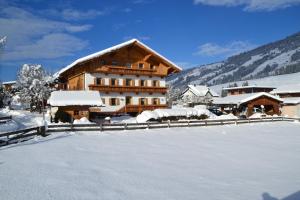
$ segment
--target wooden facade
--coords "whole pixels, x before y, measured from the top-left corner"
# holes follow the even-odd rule
[[[247,109],[247,117],[251,116],[253,114],[253,110],[255,107],[260,108],[263,104],[264,108],[264,112],[268,115],[272,115],[277,114],[275,115],[280,115],[280,104],[281,102],[275,99],[266,96],[262,96],[258,98],[257,98],[245,103],[244,105],[246,105]]]
[[[246,86],[242,87],[240,87],[226,88],[222,89],[227,91],[227,95],[237,95],[253,93],[266,92],[268,93],[275,89],[274,87],[263,87],[259,86],[261,87],[253,86]]]
[[[167,108],[166,96],[167,90],[165,81],[165,77],[172,73],[176,73],[182,70],[180,68],[142,43],[136,40],[131,41],[118,45],[114,48],[99,52],[78,60],[65,69],[59,72],[59,80],[62,80],[58,85],[60,90],[88,90],[99,91],[105,106],[99,113],[109,113],[113,114],[130,113],[139,113],[145,110],[152,110],[158,108]]]

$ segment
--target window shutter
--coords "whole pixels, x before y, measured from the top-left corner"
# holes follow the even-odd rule
[[[116,105],[120,105],[120,99],[118,97],[116,100]]]
[[[109,102],[110,107],[112,104],[112,99],[110,97]]]

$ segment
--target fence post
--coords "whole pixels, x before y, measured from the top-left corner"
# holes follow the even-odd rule
[[[46,137],[46,127],[44,126],[39,127],[37,129],[37,133],[44,137]]]
[[[207,120],[205,120],[205,126],[207,126]]]
[[[70,127],[72,132],[73,129],[73,122],[72,122]]]
[[[235,120],[235,125],[238,125],[238,119]]]
[[[103,125],[104,124],[100,123],[100,132],[104,131],[103,130]]]
[[[124,126],[124,130],[128,129],[127,128],[127,123],[125,123]]]
[[[188,120],[188,127],[190,127],[190,120]]]
[[[147,124],[147,129],[150,129],[150,126],[148,121]]]
[[[168,128],[170,128],[170,120],[168,120]]]

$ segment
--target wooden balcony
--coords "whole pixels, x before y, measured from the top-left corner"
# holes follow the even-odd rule
[[[154,68],[153,70],[149,69],[145,69],[129,68],[121,66],[103,66],[102,68],[95,71],[93,72],[98,73],[114,74],[125,75],[130,75],[147,76],[159,76],[163,77],[167,75],[163,74],[159,74]]]
[[[102,92],[117,92],[122,93],[129,92],[140,93],[138,92],[145,93],[160,93],[164,94],[167,92],[167,88],[165,87],[153,87],[135,86],[116,86],[100,85],[92,84],[88,86],[90,90],[94,90]]]
[[[125,113],[140,113],[146,110],[164,109],[166,109],[168,106],[165,104],[161,104],[159,105],[127,105],[122,108],[115,113],[119,113],[117,114]]]

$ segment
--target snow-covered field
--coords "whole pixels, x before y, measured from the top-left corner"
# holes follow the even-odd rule
[[[44,138],[40,138],[17,145],[8,146],[0,149],[0,188],[1,198],[6,200],[23,199],[39,200],[56,199],[72,200],[81,199],[160,199],[164,200],[169,199],[242,200],[270,200],[271,196],[280,199],[299,191],[300,181],[300,144],[300,123],[278,122],[274,123],[267,123],[213,127],[164,129],[95,133],[82,133],[74,134],[60,133]]]

